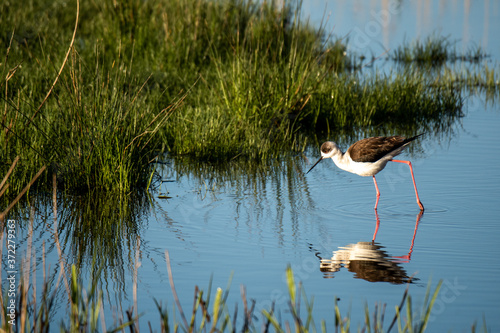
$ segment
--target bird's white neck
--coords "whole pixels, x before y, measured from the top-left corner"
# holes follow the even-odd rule
[[[351,169],[350,165],[351,159],[339,149],[333,154],[331,158],[335,164],[335,165],[341,169],[348,171],[352,170]]]
[[[344,170],[349,171],[350,158],[347,157],[337,145],[336,143],[332,142],[331,143],[331,151],[327,154],[329,155],[324,155],[325,158],[331,158],[337,167]]]

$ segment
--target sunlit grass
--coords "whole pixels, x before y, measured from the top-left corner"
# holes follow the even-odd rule
[[[306,94],[302,77],[313,76],[309,68],[323,50],[320,33],[293,20],[299,15],[290,7],[239,1],[222,2],[182,1],[153,3],[132,0],[119,3],[103,2],[95,3],[83,2],[78,12],[74,4],[62,8],[56,4],[45,9],[34,0],[25,6],[0,7],[11,14],[8,20],[2,20],[2,29],[13,33],[3,37],[9,46],[3,55],[1,89],[6,92],[3,102],[2,131],[0,135],[2,155],[7,157],[5,166],[18,152],[23,151],[22,161],[24,176],[30,177],[41,164],[49,165],[49,174],[55,171],[65,187],[73,191],[102,190],[125,194],[136,188],[146,188],[151,173],[150,162],[164,150],[177,155],[187,154],[212,159],[230,159],[240,155],[264,157],[271,152],[276,153],[293,138],[294,128],[289,119],[289,114]],[[73,44],[52,87],[47,79],[53,77],[54,59],[60,60],[68,46]],[[76,38],[71,38],[71,19],[80,16]],[[341,44],[336,43],[329,48],[329,53],[343,52]],[[334,65],[339,71],[345,67],[341,56]],[[34,20],[30,15],[36,16],[39,24],[28,27],[23,25]],[[20,189],[14,174],[12,190]],[[159,15],[152,19],[151,12]],[[31,9],[38,13],[25,13]]]
[[[462,115],[463,85],[472,86],[471,80],[484,82],[489,87],[498,80],[497,70],[486,69],[485,75],[472,72],[464,79],[451,72],[438,80],[424,71],[409,68],[388,74],[366,73],[348,52],[347,41],[328,37],[324,31],[299,20],[301,4],[245,1],[241,0],[221,1],[178,0],[153,2],[141,0],[82,2],[77,12],[76,0],[66,3],[30,0],[25,2],[1,3],[0,8],[5,15],[0,22],[5,47],[0,52],[1,127],[0,148],[4,160],[0,170],[4,170],[21,151],[21,166],[13,177],[9,195],[22,188],[21,179],[31,178],[42,165],[48,166],[47,177],[55,171],[65,187],[74,192],[87,192],[95,189],[122,195],[147,188],[153,171],[150,164],[158,155],[167,152],[173,157],[188,155],[200,160],[227,161],[242,158],[261,160],[288,152],[301,152],[317,133],[336,133],[340,135],[362,132],[412,135],[418,132],[445,129]],[[397,58],[413,60],[461,58],[447,50],[451,43],[445,38],[405,47],[395,53]],[[470,61],[482,58],[482,51],[477,50],[464,57]],[[38,184],[42,188],[51,182],[43,177]],[[80,17],[75,31],[76,13]]]
[[[51,171],[59,174],[64,186],[74,189],[99,189],[107,191],[116,190],[120,193],[130,192],[133,187],[146,183],[149,162],[153,159],[161,148],[161,143],[155,137],[158,131],[178,105],[174,103],[162,109],[156,109],[149,103],[154,96],[144,94],[137,81],[132,78],[123,63],[108,68],[99,62],[99,53],[96,49],[92,81],[83,80],[82,60],[74,53],[66,76],[61,78],[61,91],[57,93],[55,104],[44,113],[33,113],[28,101],[22,101],[19,106],[13,106],[6,101],[6,108],[11,108],[5,117],[10,129],[2,132],[1,139],[4,143],[3,149],[7,156],[19,152],[23,152],[21,165],[29,169],[29,165],[46,164],[50,166]],[[33,122],[24,120],[27,118],[34,118]]]

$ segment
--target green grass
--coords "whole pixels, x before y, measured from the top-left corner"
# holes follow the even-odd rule
[[[454,62],[461,61],[473,63],[477,63],[488,57],[484,49],[478,46],[470,48],[464,52],[458,52],[456,46],[457,42],[452,42],[449,37],[447,37],[432,35],[423,40],[418,39],[410,43],[403,44],[393,51],[390,57],[396,62],[409,63],[416,63],[430,65],[434,66],[438,65],[442,65],[447,62]]]
[[[448,82],[456,88],[461,90],[468,94],[474,94],[482,96],[485,96],[487,101],[493,103],[498,102],[500,95],[500,67],[495,67],[489,66],[487,63],[479,68],[468,68],[468,67],[455,70],[448,68],[444,68],[440,74],[436,77],[436,81],[443,80]]]
[[[465,95],[476,94],[485,94],[487,99],[493,101],[498,100],[500,89],[500,79],[499,75],[498,64],[488,62],[489,57],[485,50],[478,46],[471,47],[462,53],[457,50],[456,42],[451,42],[449,37],[442,37],[433,35],[422,41],[418,39],[410,43],[405,43],[392,52],[390,58],[396,62],[403,65],[403,70],[408,71],[415,71],[423,73],[431,82],[434,77],[433,86],[448,86],[455,90],[461,90]]]
[[[0,50],[0,122],[0,148],[3,158],[0,170],[4,173],[15,157],[22,152],[20,164],[6,194],[9,198],[23,187],[23,179],[30,179],[44,164],[49,170],[37,184],[42,190],[50,186],[50,175],[55,171],[66,188],[74,193],[100,190],[120,196],[148,187],[154,169],[150,163],[165,152],[171,157],[189,156],[202,161],[226,161],[242,158],[260,161],[289,152],[302,152],[318,133],[336,133],[341,136],[361,132],[411,135],[423,131],[444,129],[461,116],[463,90],[452,77],[439,81],[422,71],[410,69],[385,75],[364,73],[353,55],[347,54],[347,41],[328,38],[325,32],[297,19],[300,15],[300,5],[234,0],[205,1],[191,0],[159,1],[83,1],[77,10],[77,0],[65,3],[40,0],[29,0],[24,2],[1,3],[0,39],[6,47]],[[436,50],[448,45],[447,39],[437,41]],[[497,84],[492,93],[499,93]]]

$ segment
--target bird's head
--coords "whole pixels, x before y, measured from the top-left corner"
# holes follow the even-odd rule
[[[308,170],[306,174],[310,172],[316,165],[324,159],[327,159],[332,157],[337,153],[340,151],[340,150],[336,143],[331,141],[327,141],[322,144],[320,149],[321,153],[321,156],[319,160]]]

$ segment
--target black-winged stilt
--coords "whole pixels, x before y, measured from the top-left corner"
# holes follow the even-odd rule
[[[402,160],[394,160],[393,158],[402,152],[403,149],[411,142],[423,134],[418,135],[410,138],[406,138],[401,136],[373,137],[360,140],[351,145],[345,153],[340,150],[336,143],[329,141],[323,143],[321,147],[321,158],[309,169],[308,173],[320,162],[324,159],[331,158],[340,169],[363,176],[372,176],[375,185],[377,196],[376,203],[374,209],[377,209],[380,193],[375,177],[377,173],[384,169],[388,161],[403,163],[409,165],[416,196],[416,200],[422,212],[425,209],[421,202],[418,195],[411,162]]]

